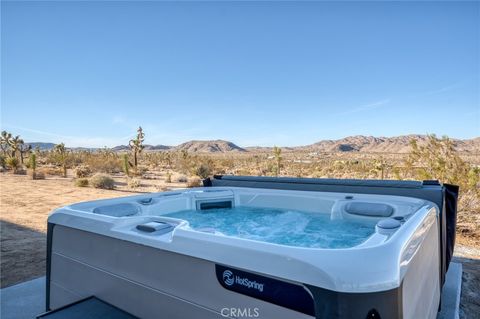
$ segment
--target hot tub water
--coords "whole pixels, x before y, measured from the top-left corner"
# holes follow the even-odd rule
[[[349,248],[360,244],[375,232],[375,222],[363,222],[338,219],[330,220],[330,214],[324,213],[317,213],[271,208],[257,208],[240,206],[235,208],[200,210],[187,210],[166,214],[165,216],[187,220],[194,230],[213,229],[226,235],[236,237],[290,246],[313,248]]]

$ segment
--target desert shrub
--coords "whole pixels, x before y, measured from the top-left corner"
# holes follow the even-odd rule
[[[96,172],[112,174],[122,172],[122,165],[121,160],[116,156],[106,157],[104,156],[95,155],[87,157],[85,164],[90,168],[92,172]]]
[[[13,170],[14,174],[15,173],[18,171],[19,167],[19,160],[15,157],[8,157],[5,162],[7,167]]]
[[[67,177],[67,168],[69,157],[68,151],[66,148],[64,143],[60,143],[60,144],[55,145],[54,151],[54,155],[56,163],[62,167],[62,175],[63,177]]]
[[[195,172],[200,178],[205,179],[209,177],[211,173],[211,167],[207,164],[200,164],[202,165],[198,166]]]
[[[198,187],[202,186],[201,180],[198,176],[194,176],[189,178],[187,183],[187,187],[191,188],[194,187]]]
[[[6,162],[6,157],[4,155],[0,155],[0,167],[5,168]]]
[[[478,192],[474,190],[470,190],[465,192],[460,192],[458,204],[458,211],[457,220],[456,231],[462,235],[478,241],[480,240],[480,234],[478,226],[480,222],[480,196]]]
[[[84,178],[89,177],[92,173],[91,168],[86,165],[82,165],[75,168],[75,177],[80,178]]]
[[[174,177],[174,181],[178,183],[184,183],[188,182],[188,178],[184,175],[178,175]]]
[[[107,189],[114,189],[115,185],[114,184],[114,180],[109,175],[101,174],[95,174],[90,180],[91,185],[96,188]]]
[[[471,167],[467,175],[467,184],[469,188],[473,189],[480,190],[480,167]]]
[[[31,177],[33,179],[45,179],[45,173],[37,171],[36,169],[35,171],[31,169],[27,171],[27,175]]]
[[[144,174],[148,173],[148,168],[142,165],[143,166],[139,165],[138,165],[136,170],[133,171],[135,172],[130,172],[130,175],[141,176],[146,175]]]
[[[55,167],[49,166],[47,167],[43,167],[39,169],[38,170],[44,174],[46,175],[53,176],[63,176],[63,169],[58,167]]]
[[[27,170],[26,170],[22,168],[16,170],[15,169],[14,174],[19,175],[27,175]]]
[[[89,181],[88,178],[87,178],[81,177],[83,178],[79,178],[75,179],[75,183],[74,181],[75,186],[80,187],[87,187],[89,185]]]
[[[141,184],[140,180],[135,178],[132,178],[128,180],[128,186],[131,188],[137,188],[141,186]]]
[[[35,180],[44,180],[45,178],[45,174],[43,172],[39,172],[35,171],[36,172],[32,172],[32,178]]]
[[[164,186],[158,186],[155,188],[159,189],[157,190],[163,192],[171,190],[168,188],[170,187]]]
[[[411,150],[405,164],[408,169],[414,174],[414,178],[421,179],[437,179],[442,182],[458,185],[463,189],[468,189],[476,186],[479,177],[475,177],[475,171],[469,164],[462,160],[456,151],[453,142],[447,137],[439,139],[434,135],[429,135],[428,140],[426,145],[418,145],[415,139],[411,141]]]

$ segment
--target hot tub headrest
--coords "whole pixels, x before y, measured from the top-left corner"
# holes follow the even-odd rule
[[[105,215],[115,217],[120,217],[131,216],[136,214],[140,212],[139,208],[135,205],[130,203],[118,203],[120,204],[107,205],[98,207],[93,210],[93,213]]]
[[[393,213],[393,207],[389,205],[381,203],[359,202],[352,202],[346,204],[344,208],[345,211],[350,214],[366,216],[373,217],[390,217]]]

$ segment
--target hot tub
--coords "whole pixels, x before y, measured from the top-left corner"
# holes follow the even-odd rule
[[[47,310],[58,308],[92,295],[141,318],[435,318],[440,305],[440,294],[446,266],[443,213],[445,203],[444,188],[437,184],[379,182],[227,177],[218,176],[205,182],[206,187],[74,204],[54,211],[48,219],[47,288]]]

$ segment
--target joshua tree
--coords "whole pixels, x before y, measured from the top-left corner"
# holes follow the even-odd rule
[[[36,177],[36,170],[37,164],[36,159],[36,155],[37,154],[33,153],[31,155],[30,153],[29,160],[30,168],[32,171],[32,179],[35,179]]]
[[[24,160],[24,155],[31,151],[32,148],[31,145],[25,144],[23,143],[23,139],[22,142],[19,146],[18,149],[20,153],[20,162],[23,166]]]
[[[387,163],[382,156],[379,159],[375,160],[374,165],[374,170],[380,173],[380,176],[382,180],[385,179],[385,172],[388,167]]]
[[[67,162],[67,151],[64,143],[60,143],[55,146],[54,151],[56,154],[57,160],[62,167],[63,171],[63,177],[67,177],[67,166],[66,168]]]
[[[22,144],[24,144],[24,142],[18,135],[13,138],[10,138],[8,143],[11,151],[11,157],[16,157],[16,154]]]
[[[281,152],[281,148],[274,146],[273,151],[275,159],[274,173],[276,177],[277,176],[280,174],[280,170],[282,165],[281,163],[282,159]]]
[[[183,173],[188,173],[189,169],[189,165],[191,162],[190,156],[187,150],[183,149],[180,152],[180,159],[181,169]]]
[[[129,175],[129,168],[130,164],[128,159],[128,155],[127,154],[123,154],[123,168],[124,172],[128,178]]]
[[[1,132],[0,143],[0,147],[4,155],[6,156],[10,146],[10,141],[12,137],[12,134],[7,132],[8,131],[3,131]]]
[[[167,168],[170,168],[172,166],[172,162],[171,153],[167,152],[165,155],[165,160]]]
[[[143,151],[144,147],[143,143],[145,135],[141,127],[139,127],[137,131],[137,135],[136,138],[129,141],[129,145],[131,149],[134,159],[134,165],[135,173],[137,173],[138,163],[138,155]]]

